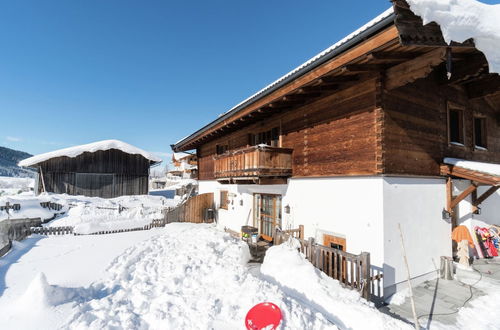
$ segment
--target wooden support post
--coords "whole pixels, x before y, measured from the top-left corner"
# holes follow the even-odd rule
[[[448,176],[447,178],[446,187],[446,211],[451,215],[453,211],[452,207],[451,207],[453,188],[452,181],[451,177]]]
[[[460,194],[454,199],[451,201],[451,205],[450,206],[452,210],[455,207],[464,199],[470,194],[477,189],[477,185],[474,183],[473,183]]]
[[[477,190],[474,190],[471,195],[472,199],[472,210],[471,210],[474,215],[476,213],[478,209],[477,202]]]
[[[300,229],[299,238],[300,239],[302,240],[304,237],[304,225],[299,225],[299,231]]]
[[[362,252],[361,255],[361,268],[360,268],[362,273],[361,280],[363,282],[362,286],[362,290],[361,293],[362,297],[369,301],[370,301],[371,297],[371,272],[370,267],[371,269],[370,258],[370,254],[366,252]]]

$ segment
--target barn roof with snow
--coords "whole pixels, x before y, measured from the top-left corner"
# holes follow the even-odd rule
[[[26,167],[30,167],[46,161],[53,158],[64,157],[74,158],[86,152],[90,152],[103,151],[113,149],[119,150],[128,154],[135,154],[140,155],[149,160],[151,164],[161,163],[161,159],[151,153],[138,148],[122,141],[116,140],[105,140],[96,142],[62,149],[37,155],[23,160],[18,163],[19,166]]]

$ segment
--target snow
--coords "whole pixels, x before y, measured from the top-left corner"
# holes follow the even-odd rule
[[[7,201],[11,204],[21,204],[19,211],[0,211],[0,221],[9,218],[40,218],[44,220],[52,219],[57,214],[57,218],[44,225],[49,227],[70,226],[74,227],[74,233],[87,234],[104,231],[124,229],[141,228],[155,220],[163,218],[162,209],[175,206],[180,200],[168,199],[161,196],[141,195],[123,196],[111,199],[107,199],[95,197],[75,196],[64,194],[53,194],[45,193],[38,196],[22,196],[0,197],[0,205],[5,205]],[[49,202],[62,205],[62,210],[56,211],[41,207],[41,202]]]
[[[106,235],[86,236],[57,236],[46,238],[34,236],[21,243],[16,243],[13,251],[1,260],[0,272],[5,280],[0,299],[0,328],[47,329],[244,329],[244,321],[247,311],[258,303],[266,301],[276,304],[283,312],[282,329],[332,329],[341,328],[364,329],[404,329],[410,326],[380,313],[356,293],[341,287],[336,281],[321,274],[293,248],[285,244],[271,249],[262,266],[262,274],[253,274],[247,264],[249,257],[248,245],[206,224],[177,223],[155,230]]]
[[[440,25],[445,40],[448,44],[452,41],[461,42],[473,37],[476,48],[483,52],[488,61],[490,73],[500,73],[500,35],[500,4],[491,5],[485,4],[475,0],[407,0],[412,11],[423,19],[424,24],[434,21]]]
[[[500,309],[500,280],[482,275],[472,269],[466,269],[462,267],[457,269],[456,279],[464,283],[472,286],[486,293],[486,294],[479,297],[473,296],[467,307],[461,308],[458,312],[456,323],[453,326],[433,323],[433,328],[445,330],[456,329],[500,329],[498,318],[492,316],[496,315]],[[491,263],[500,263],[500,258],[495,258],[488,261]]]
[[[153,162],[158,163],[162,161],[161,159],[153,154],[121,141],[117,140],[106,140],[83,145],[71,147],[37,155],[23,160],[18,163],[19,166],[27,167],[32,166],[52,158],[65,156],[71,158],[76,157],[86,152],[90,152],[103,151],[113,149],[119,150],[129,154],[139,154]]]
[[[375,329],[403,329],[408,326],[376,310],[372,304],[361,298],[358,292],[342,288],[339,282],[329,277],[317,269],[310,263],[294,248],[286,244],[271,247],[266,253],[264,261],[260,272],[271,279],[286,292],[288,296],[307,302],[311,306],[316,306],[327,319],[343,328],[362,329],[366,328]]]
[[[445,158],[443,163],[456,166],[471,170],[489,174],[491,175],[500,176],[500,164],[486,163],[482,162],[470,161],[454,158]]]
[[[24,194],[30,194],[30,192],[34,187],[35,182],[33,178],[9,177],[0,176],[0,196],[11,195]]]
[[[68,207],[66,203],[55,196],[51,196],[47,194],[43,194],[38,196],[22,195],[17,195],[2,197],[0,197],[0,205],[4,206],[8,203],[11,205],[16,204],[20,204],[20,210],[9,210],[9,213],[5,210],[0,210],[0,221],[7,219],[41,218],[42,221],[52,219],[57,213],[61,213],[67,211]],[[42,207],[40,203],[44,203],[49,202],[61,204],[63,205],[63,209],[57,211]]]
[[[180,161],[184,158],[191,156],[192,156],[192,154],[184,152],[178,152],[173,154],[173,157],[175,161]]]
[[[86,236],[53,236],[47,237],[35,235],[20,242],[13,242],[13,249],[5,256],[0,259],[0,329],[58,329],[71,313],[73,304],[90,299],[106,293],[95,286],[89,286],[99,279],[106,278],[108,274],[106,270],[115,257],[121,254],[128,248],[139,242],[149,239],[160,234],[160,230],[154,230],[141,231],[110,235]]]

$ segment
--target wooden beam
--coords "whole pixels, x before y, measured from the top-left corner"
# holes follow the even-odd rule
[[[358,75],[349,75],[345,76],[326,76],[322,77],[315,82],[320,85],[325,84],[337,84],[341,83],[358,81],[361,77]]]
[[[305,94],[317,92],[323,92],[335,90],[339,89],[340,86],[337,84],[333,84],[331,85],[327,85],[311,86],[307,86],[299,89],[298,92],[300,94]]]
[[[433,68],[442,63],[445,60],[446,48],[437,48],[427,53],[412,60],[407,61],[387,69],[386,76],[385,86],[387,90],[391,90],[403,86],[416,80],[427,76],[432,72]]]
[[[452,198],[453,188],[452,181],[451,177],[447,177],[446,182],[446,209],[451,215],[453,212],[453,210],[451,206],[452,202]]]
[[[320,94],[322,93],[310,93],[306,94],[294,94],[285,96],[281,99],[284,101],[297,101],[308,100],[312,98],[316,98],[322,95]]]
[[[421,53],[409,52],[374,52],[372,53],[367,55],[367,59],[379,60],[400,61],[405,61],[409,59],[413,59],[421,55]]]
[[[341,70],[341,72],[368,72],[381,71],[385,69],[385,66],[378,64],[351,64],[344,66]]]
[[[473,205],[477,207],[478,206],[482,203],[489,197],[493,194],[499,189],[500,189],[500,186],[492,186],[484,193],[478,198],[473,202]]]
[[[450,208],[452,209],[455,207],[464,199],[474,191],[477,189],[477,185],[474,183],[473,183],[467,188],[459,195],[454,199],[451,201]]]
[[[497,73],[496,75],[491,75],[473,82],[469,83],[465,85],[468,97],[472,99],[479,98],[493,94],[494,94],[500,91],[500,77]]]

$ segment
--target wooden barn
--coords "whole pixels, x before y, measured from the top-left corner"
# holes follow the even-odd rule
[[[496,166],[483,163],[500,163],[500,76],[491,72],[485,55],[475,47],[474,40],[446,43],[439,25],[434,22],[425,25],[404,0],[393,0],[393,7],[364,26],[174,145],[174,152],[197,150],[200,193],[213,192],[218,206],[218,225],[238,231],[245,225],[257,227],[261,237],[272,241],[275,227],[294,228],[303,224],[306,237],[312,237],[322,244],[356,254],[366,251],[371,253],[372,271],[383,276],[381,295],[390,296],[404,283],[406,276],[400,250],[399,223],[403,229],[414,281],[418,282],[436,276],[435,266],[441,256],[452,256],[451,231],[458,225],[466,225],[471,231],[477,225],[500,224],[500,170],[488,170]]]
[[[149,153],[124,142],[116,140],[106,140],[98,142],[68,148],[34,156],[19,162],[19,166],[28,167],[38,170],[38,193],[42,192],[63,193],[71,195],[82,195],[90,197],[112,198],[124,195],[139,195],[148,193],[148,186],[149,170],[151,166],[160,163],[161,159]]]

